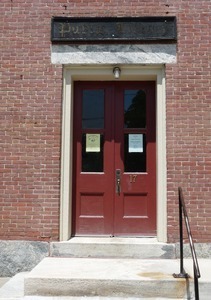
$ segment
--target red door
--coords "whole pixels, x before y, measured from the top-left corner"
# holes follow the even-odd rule
[[[75,82],[74,89],[74,167],[73,202],[73,235],[82,236],[100,235],[113,236],[156,236],[156,151],[155,128],[155,81],[147,82]]]

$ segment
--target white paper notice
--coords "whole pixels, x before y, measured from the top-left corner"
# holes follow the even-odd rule
[[[100,134],[86,134],[86,152],[100,152]]]
[[[142,153],[143,151],[143,134],[129,134],[129,153],[134,152]]]

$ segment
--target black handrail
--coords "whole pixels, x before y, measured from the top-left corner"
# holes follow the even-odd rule
[[[187,213],[186,207],[183,195],[183,192],[181,187],[178,188],[179,200],[179,219],[180,229],[179,227],[180,235],[180,273],[178,274],[174,274],[172,275],[176,278],[186,278],[191,277],[185,272],[184,265],[183,244],[183,215],[186,226],[190,247],[193,261],[194,279],[195,300],[199,300],[199,293],[198,278],[201,278],[198,262],[194,245],[190,227],[189,219]]]

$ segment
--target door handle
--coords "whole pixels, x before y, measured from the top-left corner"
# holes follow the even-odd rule
[[[119,196],[120,195],[121,189],[121,171],[122,170],[118,169],[116,171],[116,192]]]

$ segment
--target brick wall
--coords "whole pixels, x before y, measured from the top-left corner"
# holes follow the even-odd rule
[[[211,39],[209,25],[211,18],[210,10],[211,6],[211,1],[175,1],[181,3],[178,10],[177,16],[178,26],[178,39],[177,64],[173,66],[167,66],[166,70],[167,80],[167,152],[168,180],[168,226],[169,240],[173,242],[177,234],[177,208],[176,189],[179,184],[184,188],[184,194],[186,201],[191,223],[193,236],[197,242],[210,242],[211,228],[211,158],[210,154],[211,146],[211,133],[210,129],[211,116],[210,112],[211,96],[211,72],[210,65]]]
[[[70,0],[1,0],[0,5],[1,16],[0,21],[0,72],[1,86],[0,93],[1,139],[0,158],[1,180],[0,191],[1,195],[0,228],[0,239],[58,240],[59,225],[60,151],[62,80],[62,66],[52,65],[50,61],[50,21],[52,16],[172,16],[177,16],[178,34],[178,41],[177,64],[166,66],[167,98],[167,150],[168,204],[168,236],[170,243],[178,239],[178,227],[177,189],[178,185],[183,186],[188,209],[190,213],[190,220],[193,226],[193,236],[197,242],[211,242],[211,163],[210,153],[211,143],[210,135],[211,70],[210,66],[211,40],[210,30],[211,14],[211,0],[171,0],[167,1],[151,0]]]

